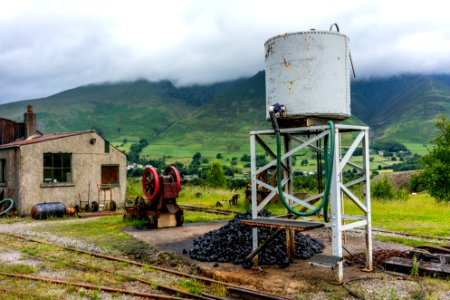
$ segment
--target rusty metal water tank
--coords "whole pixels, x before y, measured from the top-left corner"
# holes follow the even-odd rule
[[[285,105],[287,109],[286,119],[294,119],[314,117],[336,120],[342,120],[350,117],[350,71],[351,65],[349,49],[349,37],[336,31],[332,31],[333,25],[339,30],[337,25],[333,24],[328,31],[321,31],[311,30],[302,32],[288,33],[270,38],[265,43],[266,109],[266,116],[269,120],[269,114],[268,110],[271,105],[278,103]]]

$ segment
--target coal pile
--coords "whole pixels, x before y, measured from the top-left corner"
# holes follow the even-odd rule
[[[235,264],[240,264],[244,263],[244,257],[252,252],[252,229],[248,226],[239,224],[239,220],[251,219],[251,212],[235,214],[235,217],[224,226],[216,230],[207,233],[194,241],[194,248],[189,252],[190,258],[205,262],[229,262]],[[259,265],[268,265],[277,264],[281,266],[287,266],[290,262],[286,252],[286,235],[284,229],[268,247],[263,250],[259,255]],[[295,253],[297,258],[306,259],[312,257],[314,254],[322,252],[325,246],[319,241],[307,235],[295,231]],[[262,227],[258,227],[258,234],[259,244],[265,241],[277,229]],[[269,217],[274,215],[266,211],[262,211],[258,216],[265,217]]]

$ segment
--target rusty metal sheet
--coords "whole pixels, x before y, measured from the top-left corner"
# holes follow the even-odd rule
[[[19,138],[24,136],[24,124],[19,122],[16,122],[11,120],[0,118],[0,145],[10,143]]]

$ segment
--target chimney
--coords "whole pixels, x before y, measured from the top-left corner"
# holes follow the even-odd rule
[[[32,105],[27,105],[27,111],[28,112],[24,113],[24,119],[25,139],[36,134],[36,113],[33,112]]]

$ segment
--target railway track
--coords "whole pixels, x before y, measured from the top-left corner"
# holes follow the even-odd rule
[[[202,206],[200,206],[180,204],[179,206],[184,209],[186,210],[193,211],[205,212],[207,213],[225,215],[231,215],[237,213],[236,211],[227,210],[214,208]]]
[[[0,243],[5,248],[14,248],[22,252],[26,249],[38,249],[34,252],[39,252],[38,259],[48,263],[60,261],[62,256],[71,273],[84,273],[94,272],[97,277],[100,272],[104,281],[111,281],[115,278],[120,278],[129,282],[138,282],[143,287],[150,287],[150,291],[136,291],[111,285],[95,285],[87,283],[52,278],[48,276],[39,276],[6,272],[0,272],[0,277],[9,278],[14,277],[26,280],[37,281],[60,285],[112,293],[152,299],[241,299],[282,300],[291,299],[240,287],[231,283],[224,282],[201,276],[186,273],[119,257],[115,257],[50,243],[43,241],[0,232],[4,237]],[[169,281],[176,282],[182,278],[202,283],[205,287],[208,286],[207,292],[201,292],[199,288],[193,292],[185,289],[172,287],[175,284],[166,285],[159,282],[141,278],[152,273],[154,278],[155,272],[171,277]],[[56,247],[61,251],[41,251],[41,248],[45,249],[49,247]],[[101,267],[105,262],[113,265],[108,268]],[[40,249],[32,245],[42,245]],[[73,275],[83,278],[83,274]],[[224,288],[226,296],[222,295]],[[0,287],[0,291],[5,288]]]
[[[372,233],[376,235],[403,238],[414,240],[425,240],[429,242],[442,243],[449,243],[450,245],[450,237],[437,237],[421,235],[417,235],[406,233],[392,231],[380,229],[372,229]],[[366,232],[362,229],[352,229],[351,232],[354,232],[359,234],[363,234]]]

